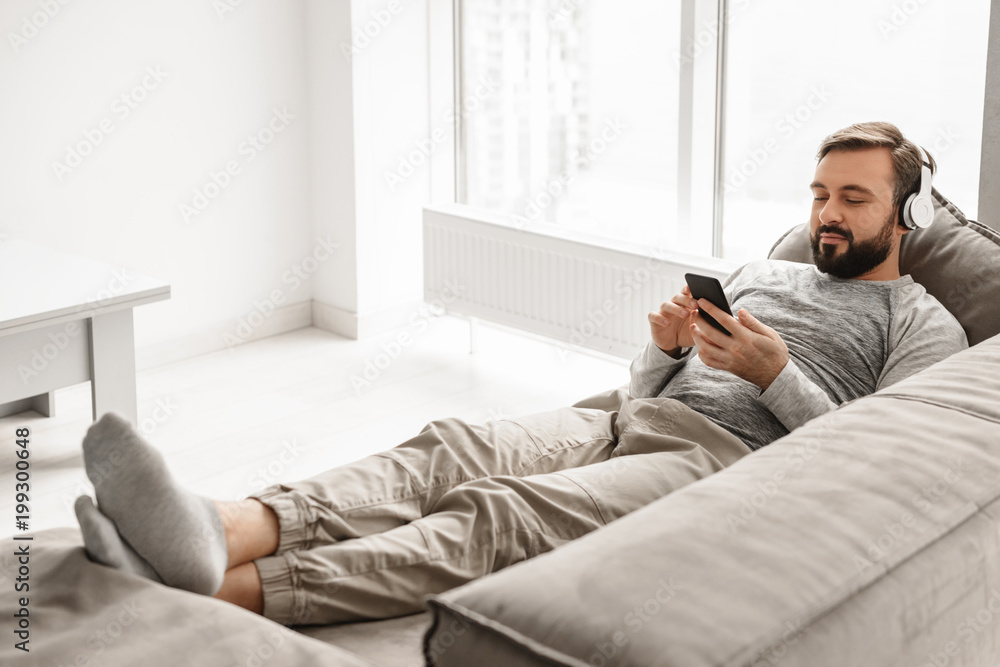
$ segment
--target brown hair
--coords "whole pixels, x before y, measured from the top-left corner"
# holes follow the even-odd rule
[[[887,148],[890,152],[895,174],[895,183],[893,201],[897,211],[901,213],[903,204],[909,195],[918,192],[923,158],[917,145],[905,138],[899,129],[893,124],[884,122],[868,122],[855,124],[835,132],[826,137],[821,144],[816,158],[821,161],[830,151],[837,150],[849,151],[871,148]],[[931,155],[927,153],[928,160],[932,174],[936,171],[936,163]]]

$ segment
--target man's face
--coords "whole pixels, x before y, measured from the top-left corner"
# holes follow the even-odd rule
[[[857,278],[872,272],[887,260],[899,238],[905,231],[896,224],[897,214],[892,202],[895,178],[890,152],[884,147],[851,151],[833,150],[818,163],[811,189],[814,199],[810,221],[810,241],[814,261],[819,270],[841,278]]]

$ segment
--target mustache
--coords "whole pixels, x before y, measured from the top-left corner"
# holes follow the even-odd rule
[[[821,224],[817,229],[815,237],[818,241],[820,235],[825,233],[836,234],[846,238],[849,243],[853,242],[853,235],[849,230],[833,226],[825,225]]]

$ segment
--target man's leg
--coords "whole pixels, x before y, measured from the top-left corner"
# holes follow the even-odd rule
[[[92,505],[77,503],[88,552],[97,561],[142,575],[142,569],[131,567],[129,562],[148,563],[166,584],[206,594],[220,593],[229,600],[233,581],[245,581],[246,568],[230,576],[226,572],[276,550],[302,549],[385,530],[421,517],[448,488],[492,474],[525,474],[585,464],[608,458],[614,446],[611,430],[616,414],[597,410],[566,409],[525,417],[517,423],[503,421],[475,427],[455,418],[430,423],[418,436],[388,452],[369,457],[297,484],[279,486],[259,494],[260,502],[252,499],[235,503],[218,502],[186,492],[175,484],[161,456],[121,417],[109,413],[91,427],[84,442],[85,465],[97,491],[100,510],[114,521],[123,540],[104,527]],[[246,601],[243,585],[231,597]],[[123,552],[140,558],[115,558]]]
[[[390,450],[326,472],[302,482],[277,486],[238,503],[218,503],[222,515],[230,557],[225,579],[216,596],[261,614],[263,603],[261,581],[253,560],[276,553],[299,551],[382,532],[408,524],[428,514],[443,495],[460,484],[494,475],[522,476],[585,465],[608,459],[613,451],[615,412],[568,408],[480,426],[449,418],[431,423],[416,437]],[[624,391],[618,393],[617,403],[627,399]]]
[[[387,531],[304,550],[286,551],[254,561],[260,576],[262,595],[264,616],[285,624],[324,624],[394,616],[420,611],[425,594],[441,592],[576,539],[679,488],[719,470],[751,452],[737,437],[672,399],[626,399],[612,431],[621,449],[611,459],[562,471],[524,476],[496,476],[468,481],[441,494],[425,517]]]
[[[614,425],[618,413],[592,409],[564,408],[514,419],[472,425],[456,418],[431,422],[417,436],[392,449],[328,471],[301,482],[280,484],[252,496],[274,510],[280,520],[280,552],[306,550],[317,546],[387,531],[424,517],[448,490],[470,481],[496,475],[523,476],[576,467],[609,459],[615,446]],[[628,399],[622,390],[617,402]]]

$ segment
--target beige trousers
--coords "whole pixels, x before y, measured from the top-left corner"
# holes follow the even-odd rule
[[[476,426],[454,418],[431,422],[417,436],[388,451],[334,469],[301,482],[274,486],[254,496],[277,512],[281,538],[275,555],[255,560],[263,584],[264,615],[285,625],[324,624],[398,616],[420,611],[424,595],[442,592],[574,540],[679,488],[726,467],[752,451],[740,439],[673,399],[633,399],[621,389],[587,399],[569,408]]]

